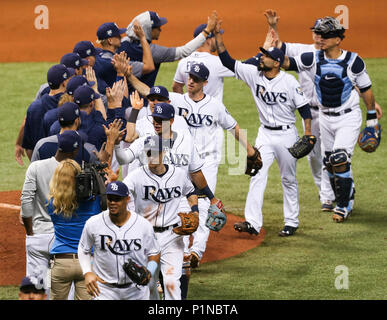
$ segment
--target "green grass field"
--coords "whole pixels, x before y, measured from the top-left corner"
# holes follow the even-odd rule
[[[383,138],[381,145],[375,154],[366,154],[357,147],[352,161],[356,188],[355,209],[350,219],[342,224],[333,223],[330,214],[321,213],[317,189],[314,184],[306,158],[298,161],[298,177],[300,200],[300,226],[295,237],[281,238],[277,234],[283,226],[282,193],[278,165],[271,166],[264,202],[264,224],[267,234],[261,246],[239,255],[219,262],[207,263],[194,271],[190,283],[189,299],[256,300],[320,299],[344,300],[355,299],[363,300],[386,299],[387,239],[387,210],[386,183],[383,177],[386,169],[387,149]],[[14,145],[20,124],[40,85],[45,82],[45,75],[51,63],[8,63],[0,65],[3,82],[0,88],[0,134],[2,149],[0,154],[1,174],[0,190],[21,190],[28,161],[21,168],[14,159]],[[249,141],[254,144],[259,124],[257,111],[249,89],[244,83],[235,79],[225,79],[224,103],[243,129],[247,129]],[[228,175],[228,165],[222,165],[219,170],[216,195],[223,200],[227,210],[242,217],[250,178],[244,175]],[[366,59],[368,71],[373,81],[373,90],[377,101],[382,107],[387,105],[387,94],[384,87],[387,82],[387,59]],[[176,63],[163,64],[156,83],[171,88]],[[349,288],[339,290],[334,285],[341,273],[334,273],[338,266],[348,267]],[[2,287],[0,291],[0,299],[17,299],[17,287]],[[383,128],[387,125],[386,116],[380,121]],[[297,125],[301,134],[301,122],[299,118]]]

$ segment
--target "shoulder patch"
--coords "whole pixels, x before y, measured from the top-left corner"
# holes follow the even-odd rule
[[[301,54],[301,62],[302,62],[304,66],[308,67],[312,66],[314,59],[314,53],[312,52],[308,52]]]
[[[351,71],[355,74],[358,74],[362,72],[365,68],[365,64],[363,60],[358,56],[357,56],[354,61],[351,67]]]
[[[301,87],[297,87],[296,90],[296,91],[299,95],[303,95],[303,92]]]

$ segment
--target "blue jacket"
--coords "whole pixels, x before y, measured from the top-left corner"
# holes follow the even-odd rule
[[[51,198],[48,204],[48,212],[54,225],[55,239],[49,254],[70,253],[76,254],[78,251],[78,246],[85,223],[90,217],[100,213],[102,211],[100,205],[100,197],[97,195],[96,200],[81,202],[75,212],[75,213],[70,219],[66,219],[63,215],[54,213],[54,207]]]
[[[43,95],[41,99],[35,100],[29,107],[27,111],[26,120],[24,131],[24,135],[22,145],[23,148],[33,150],[36,144],[40,139],[46,137],[45,132],[43,126],[43,119],[46,112],[52,109],[57,108],[58,103],[62,93],[60,93],[53,96],[51,96],[48,94]]]

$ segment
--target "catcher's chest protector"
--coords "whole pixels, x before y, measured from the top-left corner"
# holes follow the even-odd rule
[[[316,66],[315,85],[318,98],[321,104],[326,107],[338,107],[345,103],[349,98],[354,87],[350,79],[347,74],[348,65],[356,58],[357,54],[348,51],[344,59],[344,60],[325,59],[324,52],[320,50],[316,52]]]

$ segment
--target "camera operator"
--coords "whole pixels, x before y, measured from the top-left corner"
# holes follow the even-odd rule
[[[70,158],[61,162],[56,169],[50,184],[50,191],[48,203],[48,211],[54,225],[55,235],[55,240],[50,252],[52,259],[50,300],[63,300],[67,299],[72,283],[74,283],[75,291],[75,300],[88,300],[92,298],[87,292],[77,253],[79,242],[85,222],[92,216],[101,212],[101,196],[98,191],[91,195],[87,198],[79,199],[78,190],[78,177],[82,175],[88,177],[87,170],[82,170],[78,163]],[[85,184],[80,188],[85,190],[90,189],[88,184],[93,177],[89,179],[81,179],[80,182]]]

